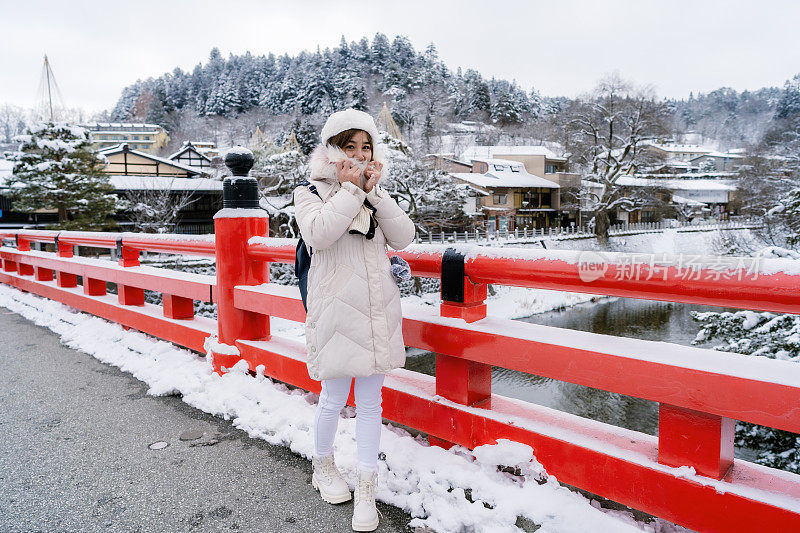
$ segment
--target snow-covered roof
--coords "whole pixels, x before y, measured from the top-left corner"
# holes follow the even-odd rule
[[[736,159],[743,159],[744,157],[743,155],[735,153],[725,153],[714,151],[708,153],[699,155],[690,159],[692,161],[705,157],[721,158]]]
[[[504,206],[500,207],[494,206],[481,206],[482,211],[488,211],[501,212],[510,211],[514,210],[514,208],[510,206]]]
[[[687,169],[690,168],[694,168],[691,162],[674,159],[667,159],[661,166],[662,168],[665,167],[683,168]]]
[[[206,192],[213,191],[222,191],[224,182],[205,178],[185,178],[179,177],[157,176],[123,175],[112,175],[109,180],[114,189],[119,191],[130,190],[162,190]]]
[[[655,179],[644,178],[629,176],[621,176],[615,181],[615,185],[626,186],[657,187],[673,190],[696,190],[713,191],[735,191],[736,187],[732,184],[717,180],[709,179],[692,179],[688,178],[666,179],[659,178]],[[582,185],[588,187],[593,187],[597,188],[602,186],[602,184],[587,180],[582,180]]]
[[[702,202],[691,199],[675,194],[673,194],[672,197],[673,202],[680,204],[688,205],[693,206],[705,206],[706,204]]]
[[[697,145],[666,143],[659,143],[650,141],[642,144],[667,152],[674,153],[693,153],[702,154],[714,152],[713,149]]]
[[[713,179],[726,178],[732,178],[736,177],[737,173],[728,171],[701,171],[692,171],[694,172],[676,173],[655,173],[637,174],[637,177],[652,178],[694,179],[709,178]]]
[[[213,141],[186,141],[191,143],[196,149],[203,151],[212,150],[216,150],[216,143]]]
[[[102,128],[106,127],[139,129],[146,128],[152,129],[159,128],[164,129],[159,125],[155,124],[143,123],[114,123],[97,122],[93,123],[86,123],[80,124],[81,127],[88,128]]]
[[[557,155],[557,154],[545,146],[540,145],[536,146],[531,145],[517,146],[500,145],[498,146],[473,146],[465,150],[461,157],[466,159],[485,158],[492,158],[498,155],[506,155],[529,156],[538,155],[545,156],[545,158],[554,160],[565,161],[566,159]]]
[[[166,158],[173,161],[179,157],[187,151],[192,150],[200,156],[210,162],[212,160],[202,152],[204,151],[199,150],[194,144],[187,142],[177,151]]]
[[[152,154],[128,148],[126,150],[130,153],[152,160],[167,164],[182,169],[195,175],[203,173],[197,167],[193,167],[180,163],[176,161],[156,156]],[[109,147],[109,148],[99,150],[98,153],[99,153],[105,156],[123,152],[127,143],[121,143],[121,144]]]
[[[475,159],[489,164],[489,169],[485,174],[475,173],[449,173],[450,176],[473,185],[486,188],[501,187],[514,187],[529,188],[533,187],[546,188],[560,188],[558,184],[549,180],[528,173],[523,164],[515,161],[500,159]]]
[[[505,159],[497,158],[472,158],[472,162],[482,162],[491,165],[504,166],[520,168],[520,167],[524,168],[524,164],[517,161]]]
[[[467,133],[478,132],[482,130],[496,130],[496,127],[494,126],[474,121],[463,121],[459,123],[449,123],[448,128],[452,131],[458,133]]]

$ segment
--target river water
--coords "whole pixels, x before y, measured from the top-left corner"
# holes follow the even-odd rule
[[[609,298],[596,302],[581,304],[561,310],[538,314],[521,320],[532,323],[617,336],[690,345],[699,330],[699,324],[691,318],[691,311],[723,311],[728,309],[700,305],[618,298]],[[654,402],[497,367],[492,368],[492,392],[542,405],[577,415],[653,435],[657,435],[658,419],[658,405]],[[435,355],[429,352],[413,354],[409,352],[405,368],[431,375],[435,374]]]

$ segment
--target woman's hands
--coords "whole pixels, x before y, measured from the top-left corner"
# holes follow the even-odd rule
[[[375,161],[371,161],[367,166],[364,172],[364,174],[367,179],[364,189],[368,193],[372,190],[379,180],[381,176],[383,166],[382,163]]]
[[[360,167],[347,160],[336,162],[337,176],[340,183],[351,182],[361,189],[361,178],[362,172]],[[364,186],[365,192],[370,192],[380,179],[383,167],[382,163],[375,161],[370,161],[363,173],[367,180]]]
[[[362,171],[358,166],[353,164],[347,160],[336,162],[337,176],[340,183],[349,182],[353,183],[357,187],[361,188],[361,177]]]

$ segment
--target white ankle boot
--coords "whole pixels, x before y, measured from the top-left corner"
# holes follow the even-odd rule
[[[361,532],[374,531],[378,526],[379,522],[378,513],[375,502],[375,494],[377,477],[377,473],[369,470],[359,470],[355,491],[354,508],[352,522],[352,530]]]
[[[335,464],[333,455],[320,457],[314,456],[312,458],[313,471],[312,478],[312,486],[319,491],[323,500],[329,503],[334,504],[342,503],[351,499],[351,495],[348,484],[343,478]]]

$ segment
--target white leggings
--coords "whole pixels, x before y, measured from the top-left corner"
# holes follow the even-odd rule
[[[340,414],[349,396],[352,380],[355,380],[354,391],[356,407],[356,435],[358,462],[358,469],[377,471],[377,462],[380,439],[382,406],[381,390],[386,374],[374,374],[366,377],[326,379],[322,381],[322,388],[315,416],[314,432],[315,440],[315,455],[320,456],[330,456],[333,452],[333,444],[337,429]]]

